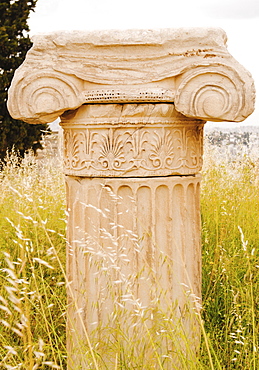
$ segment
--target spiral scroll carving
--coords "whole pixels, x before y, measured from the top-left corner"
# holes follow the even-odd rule
[[[29,123],[47,123],[52,121],[59,117],[65,110],[78,108],[82,104],[83,98],[80,94],[79,90],[76,85],[78,85],[78,81],[71,76],[66,76],[50,71],[38,71],[37,73],[29,74],[28,73],[22,78],[14,78],[12,85],[9,92],[8,108],[14,118],[21,119]]]
[[[186,73],[179,77],[180,83],[177,90],[175,100],[175,105],[177,110],[186,116],[199,118],[204,120],[215,121],[242,121],[248,114],[254,104],[246,101],[247,89],[243,81],[236,71],[226,66],[215,67],[203,68],[197,68]]]

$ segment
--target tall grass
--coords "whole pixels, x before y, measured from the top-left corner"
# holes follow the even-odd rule
[[[44,161],[37,161],[30,153],[21,161],[16,153],[12,152],[8,154],[0,175],[0,251],[1,255],[0,280],[1,321],[0,330],[0,369],[28,369],[47,368],[59,366],[65,368],[66,357],[65,346],[65,322],[66,302],[64,276],[60,273],[60,263],[65,264],[65,218],[64,185],[61,170],[60,160],[56,158],[46,157]]]
[[[182,354],[179,366],[170,362],[172,343],[177,341],[173,321],[157,313],[155,328],[147,327],[145,317],[151,314],[140,306],[135,310],[135,326],[129,330],[130,336],[125,330],[125,311],[117,309],[116,330],[111,332],[107,326],[103,331],[103,342],[93,341],[85,345],[91,349],[83,353],[88,357],[93,369],[227,369],[258,370],[259,294],[259,221],[258,156],[241,154],[234,159],[221,156],[217,148],[210,147],[205,153],[201,200],[202,216],[203,269],[203,309],[198,318],[202,333],[200,355],[189,355],[187,361]],[[52,157],[47,155],[39,161],[29,154],[21,161],[15,153],[10,152],[0,174],[0,251],[1,255],[0,276],[0,369],[44,369],[55,368],[66,369],[67,357],[65,346],[66,342],[66,280],[64,275],[66,242],[65,237],[66,218],[65,213],[65,193],[60,156]],[[104,359],[105,353],[113,359],[113,365],[108,364]],[[166,343],[162,350],[161,343]]]
[[[205,154],[205,160],[202,191],[202,222],[203,230],[202,234],[203,250],[203,312],[206,331],[210,337],[213,349],[223,369],[259,369],[258,344],[259,322],[259,222],[259,153],[243,154],[241,147],[238,156],[234,157],[222,156],[219,148],[209,147]]]

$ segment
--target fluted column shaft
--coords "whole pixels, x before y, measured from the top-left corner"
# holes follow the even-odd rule
[[[108,104],[104,105],[84,105],[75,112],[63,115],[61,124],[64,130],[64,159],[67,189],[68,223],[68,240],[67,271],[70,284],[68,291],[69,300],[68,317],[68,352],[72,354],[70,369],[76,366],[87,368],[82,350],[82,344],[87,345],[85,332],[101,341],[109,341],[105,328],[115,329],[119,325],[127,334],[136,320],[133,313],[139,309],[146,318],[145,324],[150,328],[161,325],[152,318],[159,315],[164,318],[173,317],[180,333],[188,339],[193,351],[199,347],[199,330],[195,314],[197,310],[193,299],[201,300],[200,206],[199,201],[200,177],[199,173],[202,163],[202,143],[204,122],[187,118],[176,112],[173,104]]]

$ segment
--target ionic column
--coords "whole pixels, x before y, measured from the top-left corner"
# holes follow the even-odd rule
[[[125,351],[129,343],[135,343],[135,352],[140,353],[152,339],[159,349],[146,357],[154,359],[154,368],[159,368],[157,357],[163,358],[164,368],[181,368],[181,358],[190,359],[198,351],[200,330],[198,319],[201,301],[201,260],[199,192],[202,161],[203,127],[206,120],[223,121],[241,121],[253,111],[254,88],[250,74],[228,54],[225,45],[226,38],[223,31],[215,29],[182,29],[172,30],[146,31],[142,30],[55,34],[38,36],[22,67],[17,71],[10,91],[9,108],[13,116],[31,123],[49,122],[60,115],[64,135],[64,172],[66,176],[68,221],[67,239],[68,319],[67,323],[68,369],[94,369],[94,353],[98,353],[109,368],[114,368],[116,359],[110,354],[109,347],[118,345],[119,351]],[[89,339],[94,350],[92,362],[89,358]]]

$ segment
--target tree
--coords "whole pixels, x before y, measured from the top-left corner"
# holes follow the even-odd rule
[[[7,92],[15,71],[23,61],[28,50],[32,44],[28,35],[29,29],[27,22],[30,12],[34,10],[37,0],[0,0],[0,158],[3,159],[7,151],[5,150],[14,148],[19,151],[22,156],[29,148],[35,152],[42,147],[40,142],[44,133],[48,131],[48,126],[44,124],[42,125],[31,125],[21,121],[13,119],[8,112],[6,104],[7,100]]]

